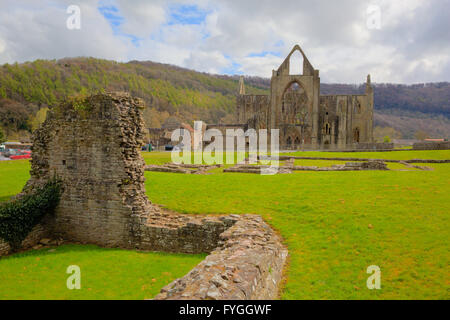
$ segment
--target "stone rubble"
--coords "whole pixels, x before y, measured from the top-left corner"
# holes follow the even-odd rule
[[[294,171],[345,171],[368,170],[389,170],[384,162],[380,161],[376,161],[356,162],[348,162],[344,165],[339,164],[337,165],[333,165],[330,167],[306,166],[298,166],[294,165],[294,160],[295,159],[291,158],[285,161],[284,165],[278,167],[276,173],[283,174],[287,173],[291,173]],[[224,169],[223,172],[248,173],[252,173],[259,174],[263,173],[263,170],[266,170],[270,167],[267,165],[245,165],[239,164],[232,167]]]
[[[163,165],[145,165],[145,171],[168,172],[172,173],[195,174],[209,174],[208,172],[209,170],[222,167],[222,165],[211,165],[189,164],[179,164],[167,163]]]

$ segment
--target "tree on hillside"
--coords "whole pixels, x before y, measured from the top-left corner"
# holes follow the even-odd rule
[[[33,131],[39,128],[40,125],[45,121],[47,113],[49,109],[48,107],[44,107],[39,110],[34,117],[31,118],[31,126]]]
[[[2,128],[0,126],[0,144],[6,141],[6,137],[3,132]]]
[[[28,108],[24,105],[16,101],[9,99],[0,99],[0,123],[3,127],[8,136],[11,132],[11,131],[16,132],[23,130],[30,130],[29,121],[29,112]]]
[[[417,130],[419,131],[416,131],[414,137],[418,140],[424,140],[428,138],[429,138],[429,134],[426,132],[421,130]]]
[[[374,133],[373,133],[375,141],[378,142],[385,142],[387,136],[389,140],[394,139],[398,139],[402,137],[402,134],[398,131],[391,127],[386,127],[376,126],[374,129]]]

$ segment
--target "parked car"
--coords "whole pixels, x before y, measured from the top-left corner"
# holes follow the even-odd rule
[[[182,151],[182,150],[184,146],[184,144],[182,143],[179,144],[173,147],[173,151]]]
[[[172,151],[174,147],[173,145],[168,144],[166,145],[165,146],[165,151]]]
[[[12,160],[25,159],[30,159],[31,157],[31,151],[29,150],[22,150],[14,149],[10,149],[2,155]]]
[[[31,158],[31,154],[29,153],[25,154],[19,155],[11,155],[9,158],[12,160],[29,159]]]

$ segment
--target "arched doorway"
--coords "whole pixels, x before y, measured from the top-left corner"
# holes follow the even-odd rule
[[[290,148],[292,144],[292,138],[289,136],[286,141],[287,147]]]

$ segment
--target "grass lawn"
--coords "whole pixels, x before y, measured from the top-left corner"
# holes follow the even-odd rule
[[[288,175],[267,176],[233,173],[206,175],[187,175],[146,172],[148,196],[151,200],[179,212],[203,214],[253,213],[262,215],[284,238],[290,253],[290,264],[287,271],[287,279],[282,298],[289,299],[450,299],[449,254],[450,164],[424,164],[435,169],[434,171],[407,170],[403,165],[389,164],[394,171],[326,172],[298,172]],[[399,152],[335,153],[321,152],[303,152],[296,155],[312,156],[385,158],[390,159],[450,159],[450,151],[407,151]],[[369,290],[366,286],[367,275],[366,270],[369,265],[377,265],[381,268],[382,290]],[[151,164],[153,156],[161,160],[161,154],[144,154],[146,161]],[[319,165],[318,161],[311,161],[303,165]]]
[[[323,172],[297,172],[285,175],[263,176],[254,174],[222,173],[220,169],[215,169],[213,175],[189,175],[153,172],[145,172],[147,193],[152,201],[182,213],[206,214],[253,213],[262,215],[283,237],[290,253],[290,262],[286,272],[286,281],[282,295],[282,299],[450,299],[449,256],[450,164],[424,164],[436,170],[432,171],[411,170],[401,165],[392,167],[393,171]],[[450,151],[403,151],[399,152],[334,153],[328,152],[299,152],[294,154],[305,156],[354,157],[396,159],[450,159]],[[20,191],[28,176],[29,165],[27,160],[10,162],[0,162],[0,199],[4,200]],[[381,290],[369,290],[366,286],[367,275],[366,270],[369,265],[378,265],[381,269]],[[147,163],[160,163],[170,162],[170,153],[142,153]],[[320,165],[315,161],[305,162],[300,159],[302,165]],[[121,270],[109,277],[121,277]],[[189,257],[177,255],[179,262]],[[118,280],[124,289],[127,281]],[[0,275],[4,273],[0,262]],[[341,162],[330,161],[327,165]],[[150,283],[144,280],[141,285]]]
[[[34,250],[0,258],[0,299],[144,299],[151,298],[159,292],[161,288],[175,279],[184,275],[202,260],[206,255],[195,255],[164,253],[147,253],[116,249],[106,249],[95,246],[77,245],[63,245],[50,252],[46,249]],[[28,160],[17,160],[13,161],[0,161],[0,201],[5,201],[20,192],[29,177],[30,164]],[[81,269],[81,290],[67,290],[66,281],[70,275],[66,273],[66,268],[70,265],[78,265]]]
[[[91,245],[63,245],[56,248],[35,250],[0,258],[0,299],[150,299],[159,292],[161,288],[175,279],[184,275],[203,259],[206,255],[169,254],[163,253],[147,253],[116,249],[106,249]],[[81,275],[81,290],[67,290],[66,282],[70,274],[65,273],[69,265],[76,265],[80,267]]]

